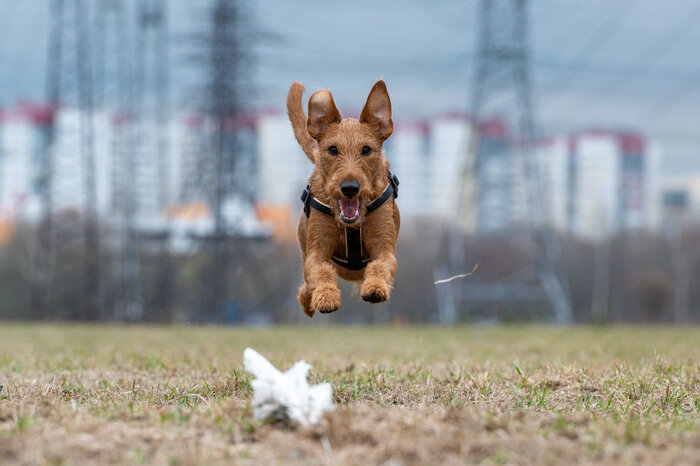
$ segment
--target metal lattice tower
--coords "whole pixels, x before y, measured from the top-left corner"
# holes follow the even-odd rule
[[[457,215],[451,222],[448,240],[449,268],[452,275],[463,273],[473,265],[467,266],[464,235],[466,229],[479,230],[486,222],[486,214],[496,216],[490,232],[517,232],[511,236],[519,238],[514,247],[530,259],[527,267],[495,282],[485,283],[454,281],[438,291],[441,321],[451,322],[456,320],[459,302],[489,303],[535,301],[550,302],[556,322],[567,323],[573,318],[564,274],[560,262],[559,243],[551,227],[536,154],[536,129],[529,71],[527,12],[527,0],[480,0],[479,9],[478,51],[471,106],[473,114],[472,134],[460,174]],[[514,138],[506,142],[493,140],[484,122],[493,117],[502,118],[514,131]],[[479,211],[487,191],[508,202],[501,204],[500,211]],[[507,168],[507,174],[489,178],[486,167],[489,163]],[[445,275],[445,267],[439,273]]]
[[[109,120],[111,140],[109,150],[112,171],[111,175],[112,193],[111,205],[116,223],[117,237],[114,246],[117,262],[115,269],[114,310],[113,318],[117,320],[137,320],[142,314],[142,308],[138,238],[135,223],[137,205],[134,184],[137,154],[136,135],[137,122],[134,116],[135,98],[133,81],[132,54],[129,48],[129,9],[126,0],[102,0],[98,5],[95,18],[96,22],[95,41],[98,51],[95,55],[96,61],[96,94],[99,104],[106,112]]]
[[[170,115],[169,94],[167,10],[165,0],[139,0],[137,15],[137,39],[136,44],[137,76],[135,93],[142,105],[140,111],[142,118],[152,118],[155,130],[155,152],[157,163],[157,175],[158,207],[162,209],[166,207],[170,201],[170,196],[168,183],[169,179],[168,142],[167,132],[168,120]]]
[[[97,320],[100,311],[99,266],[100,248],[98,234],[95,157],[93,134],[93,85],[89,9],[84,0],[52,0],[50,8],[51,25],[48,48],[47,91],[48,104],[55,111],[46,129],[38,168],[39,194],[42,214],[36,258],[32,294],[32,313],[35,318],[75,318],[83,320]],[[56,297],[53,293],[56,279],[61,280],[61,288],[66,302],[70,302],[73,309],[63,311],[64,315],[55,315],[54,302]],[[79,247],[82,242],[82,278],[75,281],[76,261],[65,258],[64,253],[75,254]],[[82,291],[77,288],[82,281]],[[70,212],[77,210],[77,217]]]
[[[203,108],[210,137],[205,151],[200,152],[204,163],[197,164],[203,172],[189,175],[200,182],[209,180],[208,185],[197,187],[211,207],[215,230],[204,238],[208,251],[207,271],[203,274],[203,308],[192,318],[196,321],[210,322],[223,320],[228,295],[231,260],[230,242],[231,236],[224,211],[227,202],[236,189],[234,170],[238,150],[235,126],[241,105],[241,84],[246,56],[241,31],[245,28],[240,3],[230,0],[215,0],[209,12],[208,31],[193,36],[199,48],[196,59],[206,72]]]
[[[231,191],[235,153],[226,144],[227,123],[231,125],[238,111],[239,104],[235,78],[239,60],[236,56],[239,37],[237,33],[238,11],[233,2],[225,0],[218,0],[214,7],[210,55],[212,68],[209,86],[209,111],[214,120],[214,137],[213,146],[215,162],[215,183],[212,207],[214,215],[215,228],[211,246],[212,269],[209,281],[212,285],[211,310],[213,320],[219,320],[223,314],[227,294],[230,269],[230,253],[227,238],[227,226],[223,210],[225,200]]]
[[[137,182],[150,193],[145,197],[151,200],[147,205],[140,206],[142,210],[140,218],[158,218],[157,232],[151,228],[150,239],[157,241],[158,257],[157,285],[154,287],[158,295],[144,315],[147,320],[164,321],[169,320],[171,298],[173,293],[172,284],[172,269],[167,245],[168,237],[168,228],[165,211],[170,202],[169,181],[170,166],[169,159],[168,135],[170,114],[169,96],[168,57],[167,3],[163,0],[138,0],[136,10],[134,89],[135,103],[134,112],[137,124],[137,147],[142,161],[156,161],[148,165],[151,170],[145,170],[141,173],[135,173]],[[150,191],[154,184],[156,189],[155,196]]]

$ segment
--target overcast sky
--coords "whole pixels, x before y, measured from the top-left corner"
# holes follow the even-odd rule
[[[689,0],[662,2],[655,0],[532,0],[529,6],[533,86],[538,122],[543,132],[569,131],[592,126],[638,130],[662,142],[665,152],[665,173],[682,174],[700,170],[700,111],[700,2]],[[263,0],[249,3],[258,28],[275,36],[255,46],[257,65],[251,76],[259,91],[253,102],[256,107],[283,109],[285,92],[292,81],[301,80],[310,91],[322,87],[331,89],[341,110],[359,111],[373,82],[381,76],[387,82],[397,120],[426,118],[444,112],[468,112],[476,43],[477,1],[382,1],[378,0],[340,1]],[[0,106],[10,106],[20,97],[38,99],[43,97],[48,23],[48,0],[0,0]],[[180,105],[188,106],[196,77],[184,58],[181,35],[202,28],[201,12],[208,0],[170,0],[173,98]]]

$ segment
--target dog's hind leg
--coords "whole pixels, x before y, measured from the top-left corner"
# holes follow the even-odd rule
[[[298,300],[305,314],[312,318],[314,312],[311,308],[311,297],[312,293],[309,288],[306,282],[303,282],[299,289],[298,296]]]

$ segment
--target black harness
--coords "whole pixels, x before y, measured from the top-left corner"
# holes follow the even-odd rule
[[[362,270],[372,259],[363,259],[362,235],[361,228],[355,228],[345,227],[346,258],[341,258],[334,256],[330,257],[336,264],[349,270]],[[399,179],[390,173],[388,173],[389,184],[380,197],[370,203],[366,209],[368,215],[380,207],[393,196],[395,200],[398,196]],[[332,216],[331,207],[321,202],[312,196],[310,192],[310,185],[307,185],[302,194],[301,198],[305,215],[309,218],[311,207],[326,215]]]

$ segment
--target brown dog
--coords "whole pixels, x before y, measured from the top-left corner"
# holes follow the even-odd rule
[[[310,98],[308,105],[308,121],[302,106],[303,84],[296,82],[291,85],[287,98],[287,108],[296,139],[315,166],[304,195],[305,207],[298,224],[298,237],[302,256],[304,281],[299,290],[298,299],[305,313],[312,317],[315,312],[330,313],[341,308],[341,293],[337,286],[337,277],[359,283],[362,299],[372,303],[385,302],[389,300],[397,265],[395,252],[400,223],[399,211],[394,200],[397,193],[398,180],[389,173],[389,166],[382,149],[383,142],[392,134],[391,102],[384,81],[378,81],[372,88],[359,120],[352,118],[342,119],[328,90],[317,91]]]

